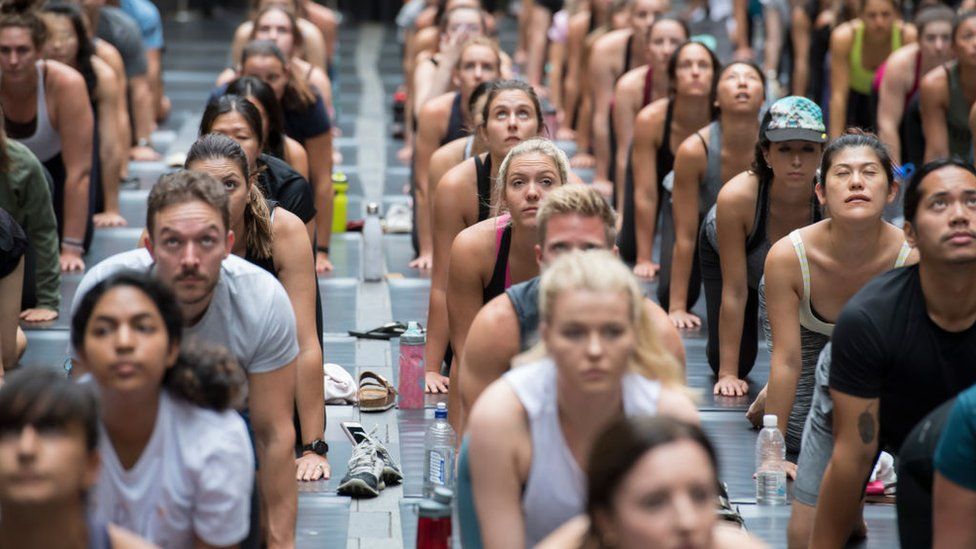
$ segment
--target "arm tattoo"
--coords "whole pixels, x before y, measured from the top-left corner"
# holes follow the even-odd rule
[[[858,417],[858,429],[861,440],[865,444],[870,444],[874,442],[876,434],[876,427],[874,418],[869,405]]]

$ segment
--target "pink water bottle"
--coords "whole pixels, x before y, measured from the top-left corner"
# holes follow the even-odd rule
[[[399,409],[422,409],[424,405],[424,388],[425,370],[424,361],[425,335],[417,322],[409,322],[407,330],[399,337],[399,385],[398,390],[399,396],[398,403]]]

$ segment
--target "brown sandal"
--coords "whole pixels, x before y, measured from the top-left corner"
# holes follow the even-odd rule
[[[388,410],[395,405],[397,392],[391,383],[380,375],[370,371],[364,371],[359,375],[358,392],[358,399],[360,411],[365,412],[380,412]]]

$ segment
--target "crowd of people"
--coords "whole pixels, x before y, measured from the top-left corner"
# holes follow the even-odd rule
[[[837,547],[871,534],[863,518],[865,486],[877,463],[894,457],[898,483],[882,487],[896,498],[899,536],[904,547],[968,547],[976,543],[976,188],[972,134],[976,124],[976,18],[971,2],[689,0],[523,0],[510,6],[477,0],[407,0],[401,11],[404,144],[397,157],[409,166],[413,257],[408,266],[430,277],[423,384],[428,393],[447,393],[450,420],[458,434],[458,531],[465,547],[762,547],[738,525],[718,473],[721,458],[702,429],[681,335],[704,328],[714,398],[747,407],[743,427],[773,414],[784,437],[792,501],[786,534],[790,547]],[[311,0],[253,0],[230,45],[230,65],[218,75],[181,168],[160,177],[149,191],[143,220],[124,218],[119,199],[131,162],[161,159],[151,136],[172,110],[162,85],[162,16],[150,0],[1,0],[0,13],[0,546],[53,547],[84,539],[90,547],[293,547],[300,484],[332,476],[325,433],[323,306],[318,276],[332,269],[333,167],[342,163],[335,138],[338,15]],[[31,339],[23,329],[57,320],[58,310],[70,310],[70,376],[16,366]],[[130,224],[146,227],[139,245],[94,264],[85,261],[95,231]],[[356,482],[376,489],[393,465],[388,451],[368,435],[369,452],[354,451]],[[517,13],[517,47],[506,53],[497,38],[510,8]],[[61,275],[83,272],[70,307],[61,309]],[[760,388],[751,376],[765,346],[769,351],[769,383]]]

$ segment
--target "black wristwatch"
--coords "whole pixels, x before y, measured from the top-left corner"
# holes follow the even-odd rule
[[[302,450],[304,452],[310,451],[321,456],[325,456],[329,450],[329,446],[324,440],[318,439],[309,444],[303,445]]]

